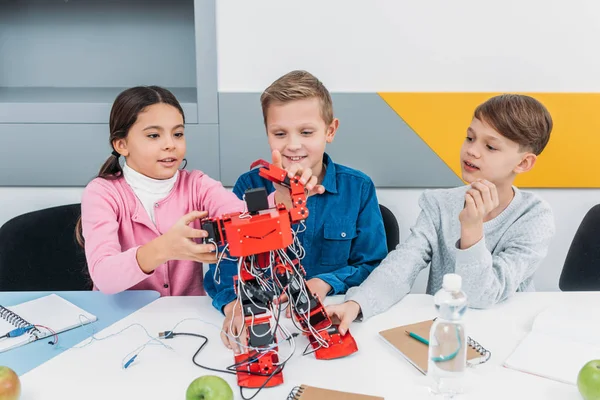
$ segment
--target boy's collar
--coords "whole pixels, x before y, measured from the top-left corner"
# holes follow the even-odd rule
[[[335,165],[332,161],[330,157],[327,153],[324,153],[323,158],[323,162],[325,170],[325,174],[323,179],[322,184],[325,188],[326,191],[333,194],[337,193],[337,183]]]

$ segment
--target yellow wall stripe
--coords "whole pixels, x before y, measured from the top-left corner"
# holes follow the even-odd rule
[[[523,93],[539,99],[549,110],[555,123],[549,144],[540,156],[533,170],[518,177],[515,184],[521,187],[556,188],[600,188],[600,102],[600,94],[592,93]],[[499,93],[378,93],[386,102],[460,178],[459,153],[475,108],[487,99]]]

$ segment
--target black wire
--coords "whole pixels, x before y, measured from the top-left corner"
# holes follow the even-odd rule
[[[237,372],[266,377],[268,377],[252,396],[248,398],[244,396],[243,387],[240,387],[240,394],[243,400],[252,400],[261,390],[265,388],[269,381],[276,375],[282,371],[285,365],[285,362],[275,368],[271,374],[265,374],[248,371],[234,371],[228,369],[249,361],[255,358],[250,356],[245,360],[243,360],[226,368],[228,370],[222,370],[205,366],[198,363],[195,359],[208,342],[208,338],[200,334],[179,332],[173,332],[170,337],[179,336],[190,336],[204,339],[204,341],[192,357],[192,362],[197,366],[204,369],[216,372],[220,372],[230,374],[237,375]]]
[[[247,374],[266,377],[270,375],[251,371],[235,370],[231,370],[230,368],[249,361],[252,361],[255,357],[250,356],[244,360],[230,366],[226,367],[225,370],[208,367],[200,364],[196,361],[196,358],[208,342],[208,338],[202,335],[193,333],[173,332],[170,337],[179,336],[187,336],[198,337],[205,340],[204,342],[195,353],[192,358],[192,362],[197,366],[204,369],[216,372],[220,372],[225,373],[236,375],[237,372],[245,373]]]
[[[284,362],[276,368],[260,387],[257,390],[252,396],[248,398],[244,396],[243,390],[244,388],[240,386],[240,396],[241,396],[243,400],[253,400],[268,383],[273,377],[282,371],[284,366],[285,366],[285,362]]]
[[[207,344],[208,340],[205,336],[199,334],[187,333],[173,333],[172,336],[188,336],[199,337],[205,340],[205,341],[196,352],[192,358],[193,363],[197,366],[204,369],[211,370],[217,372],[223,372],[232,374],[236,374],[238,372],[245,373],[250,375],[261,376],[265,377],[271,374],[267,374],[250,371],[233,369],[234,368],[245,363],[253,361],[258,357],[256,356],[249,356],[245,359],[238,362],[227,367],[226,366],[226,370],[222,370],[209,367],[199,364],[195,359],[203,348]],[[297,335],[294,334],[285,340],[289,340]]]
[[[302,356],[304,356],[309,355],[314,353],[322,347],[323,346],[320,346],[311,350],[310,352],[307,352],[308,348],[313,344],[309,342],[302,354]]]
[[[178,333],[173,332],[171,335],[172,337],[177,336],[191,336],[200,338],[205,340],[204,341],[195,353],[192,358],[192,362],[197,366],[204,369],[216,372],[220,372],[234,375],[237,373],[228,370],[224,370],[208,367],[200,364],[195,360],[198,355],[207,344],[209,339],[205,336],[199,334],[178,332]]]

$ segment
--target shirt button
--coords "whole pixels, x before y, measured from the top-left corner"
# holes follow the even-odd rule
[[[341,235],[342,238],[345,238],[346,237],[346,233],[344,232],[342,232]]]
[[[156,209],[157,208],[159,207],[159,203],[155,203],[154,205]]]
[[[165,283],[163,286],[164,288],[168,288],[169,286],[169,285]]]

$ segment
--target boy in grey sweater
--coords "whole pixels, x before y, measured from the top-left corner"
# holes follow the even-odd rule
[[[426,293],[433,294],[441,288],[443,276],[448,273],[456,273],[462,276],[463,287],[471,307],[486,308],[506,299],[516,292],[533,290],[533,275],[545,256],[555,231],[553,214],[548,204],[533,194],[519,190],[512,185],[516,175],[532,170],[537,157],[548,143],[552,126],[552,119],[546,108],[535,99],[524,95],[504,94],[488,100],[476,108],[460,154],[462,179],[470,185],[452,189],[426,190],[419,199],[421,212],[407,240],[390,253],[360,286],[348,290],[345,303],[327,307],[328,314],[340,319],[340,332],[344,335],[351,322],[358,318],[365,319],[384,311],[399,301],[409,292],[419,272],[431,265]]]

